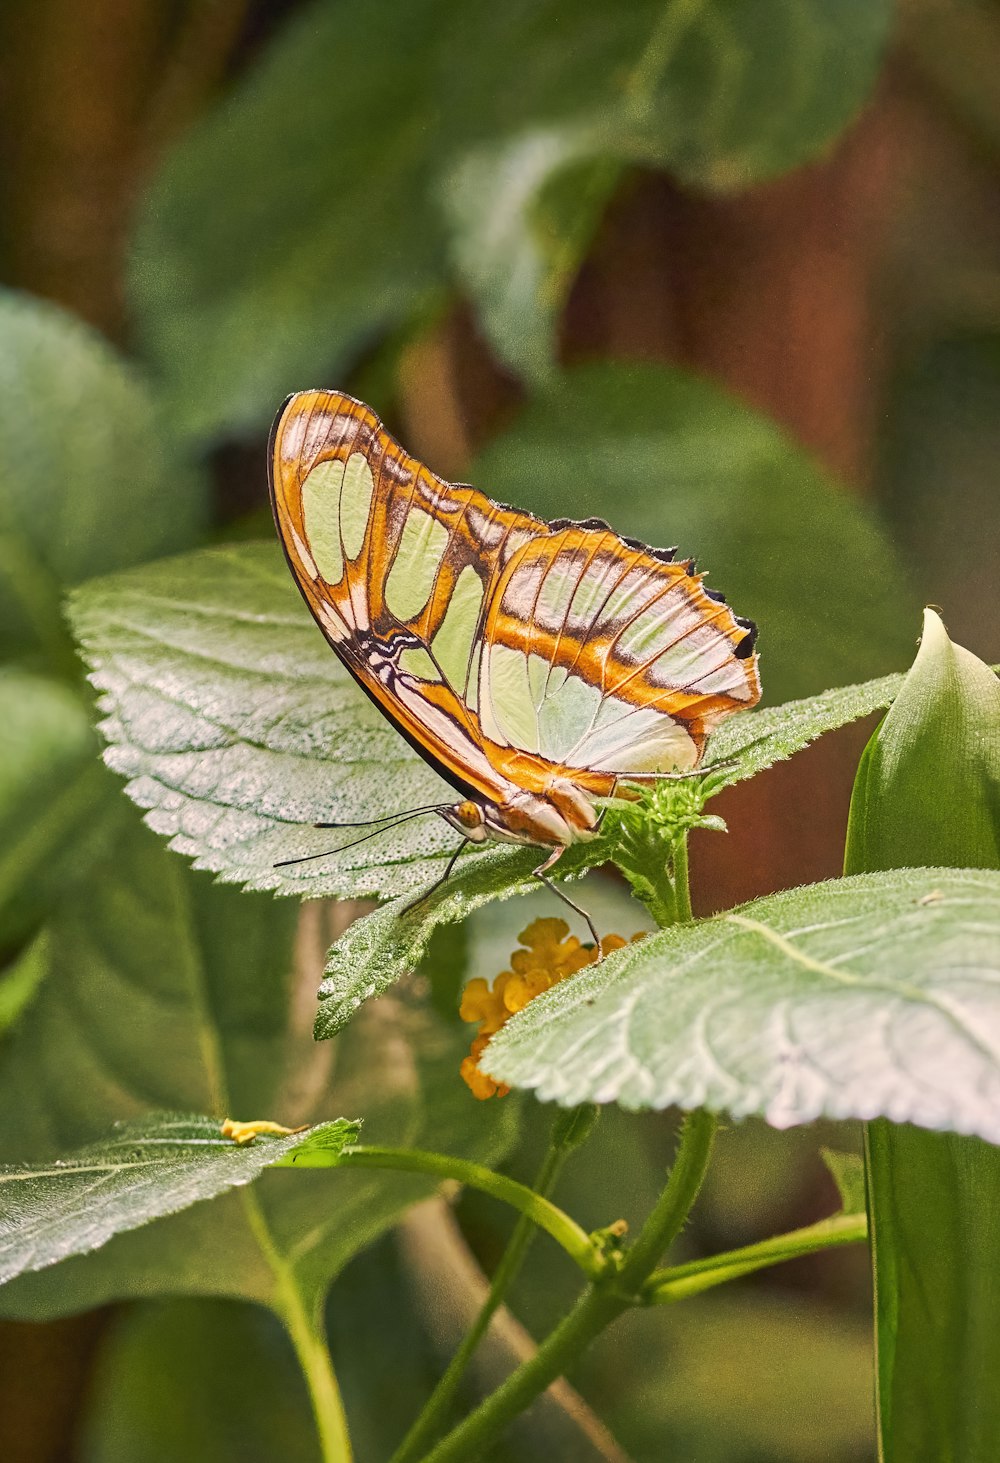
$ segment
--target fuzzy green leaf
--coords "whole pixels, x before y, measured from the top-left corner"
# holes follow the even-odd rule
[[[838,687],[813,696],[731,716],[713,733],[703,765],[710,775],[709,784],[713,790],[750,778],[778,762],[787,760],[822,735],[890,706],[903,680],[902,675],[894,674],[854,685]]]
[[[316,830],[315,822],[364,820],[456,797],[359,692],[306,611],[276,544],[231,549],[209,550],[89,584],[74,595],[70,614],[102,699],[108,765],[129,779],[128,791],[169,845],[230,882],[301,896],[388,896],[431,884],[457,841],[453,832],[431,815],[337,855],[279,868],[278,861],[319,853],[359,837],[359,830]]]
[[[56,680],[12,667],[0,668],[0,947],[12,945],[27,935],[72,879],[81,875],[109,835],[116,817],[115,781],[99,766],[98,741],[85,705],[73,691]]]
[[[269,1118],[291,1127],[349,1113],[362,1119],[370,1142],[424,1145],[489,1162],[509,1143],[517,1112],[506,1104],[477,1105],[457,1076],[467,1041],[406,991],[363,1014],[334,1045],[316,1046],[310,1032],[319,965],[330,934],[320,905],[308,906],[296,937],[300,911],[292,904],[221,887],[189,868],[132,819],[119,842],[67,898],[48,928],[45,981],[6,1039],[0,1078],[0,1154],[6,1162],[38,1162],[101,1138],[116,1120],[136,1121],[151,1109],[204,1112],[214,1117]],[[379,1173],[290,1174],[268,1174],[248,1192],[230,1193],[115,1238],[99,1251],[12,1281],[0,1292],[0,1311],[38,1319],[141,1294],[228,1294],[275,1305],[286,1269],[310,1305],[319,1299],[334,1274],[414,1201],[431,1191],[427,1180]]]
[[[0,1282],[100,1248],[116,1235],[253,1181],[266,1168],[313,1137],[340,1151],[356,1139],[360,1125],[342,1118],[289,1136],[261,1136],[241,1146],[222,1136],[218,1119],[174,1113],[152,1113],[140,1120],[119,1126],[110,1138],[45,1163],[0,1167]]]
[[[517,112],[508,104],[509,127],[463,158],[448,176],[443,198],[453,234],[453,254],[497,351],[516,371],[538,382],[552,373],[557,318],[601,212],[626,164],[664,167],[691,185],[715,192],[739,190],[799,164],[828,145],[858,110],[872,87],[893,14],[888,0],[849,0],[833,9],[822,0],[802,0],[794,9],[782,0],[714,0],[665,6],[656,0],[610,9],[595,2],[574,11],[572,44],[566,44],[564,11],[554,1],[531,5],[531,50],[540,51],[524,80],[524,46],[510,43],[529,6],[494,7],[487,21],[474,7],[464,26],[466,44],[502,60],[492,88],[521,102]],[[556,79],[546,92],[529,90],[543,59]]]
[[[826,882],[760,899],[725,914],[659,932],[539,996],[492,1040],[480,1064],[493,1076],[564,1104],[616,1100],[626,1107],[705,1106],[740,1117],[755,1112],[776,1126],[790,1126],[820,1117],[867,1118],[878,1116],[1000,1140],[1000,874],[938,869],[912,869]]]
[[[9,292],[0,292],[0,657],[42,650],[61,663],[66,652],[59,588],[188,544],[205,518],[204,481],[171,449],[147,384],[96,333],[54,306]]]

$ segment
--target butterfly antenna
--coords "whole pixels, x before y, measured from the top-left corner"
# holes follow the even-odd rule
[[[369,827],[378,824],[386,824],[404,820],[412,816],[425,813],[441,811],[441,805],[427,805],[420,808],[403,811],[366,820],[354,821],[324,822],[315,823],[312,827],[324,829],[356,828]]]
[[[373,838],[384,832],[393,830],[401,824],[430,812],[436,812],[449,805],[441,805],[433,807],[418,809],[400,817],[394,823],[380,826],[359,838],[350,841],[333,849],[314,854],[276,862],[272,867],[276,868],[284,867],[331,856],[337,853],[348,850]],[[315,825],[324,827],[339,825]]]

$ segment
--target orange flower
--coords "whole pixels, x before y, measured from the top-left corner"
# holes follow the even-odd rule
[[[489,1040],[511,1015],[522,1009],[537,995],[605,955],[622,948],[629,942],[617,934],[602,938],[600,949],[582,944],[576,936],[570,935],[567,923],[559,917],[545,917],[534,920],[518,937],[522,947],[511,954],[509,969],[500,973],[490,986],[484,978],[471,979],[461,995],[460,1014],[463,1020],[479,1024],[469,1055],[461,1063],[460,1074],[475,1097],[482,1100],[495,1096],[504,1096],[510,1089],[479,1069],[479,1059]],[[644,932],[639,932],[632,940],[642,939]]]

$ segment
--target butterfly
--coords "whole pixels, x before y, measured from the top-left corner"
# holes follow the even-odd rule
[[[628,789],[697,767],[709,732],[727,714],[752,707],[760,698],[755,624],[733,614],[722,595],[706,587],[693,562],[617,534],[600,519],[548,521],[491,500],[474,487],[446,482],[404,451],[365,404],[337,392],[310,389],[290,396],[277,414],[269,443],[269,484],[275,523],[292,574],[322,633],[356,682],[406,740],[456,790],[457,801],[372,821],[379,833],[425,811],[438,813],[463,837],[442,878],[447,879],[467,842],[500,841],[541,846],[548,853],[533,873],[577,910],[548,874],[568,846],[594,836],[606,800],[631,795]]]

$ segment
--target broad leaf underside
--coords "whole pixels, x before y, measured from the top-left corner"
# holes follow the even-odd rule
[[[566,1105],[588,1100],[619,1102],[628,1108],[705,1106],[741,1117],[754,1112],[780,1127],[818,1118],[888,1118],[1000,1140],[1000,874],[972,871],[913,869],[841,879],[763,898],[720,916],[660,932],[539,997],[494,1038],[481,1063],[491,1075]]]

